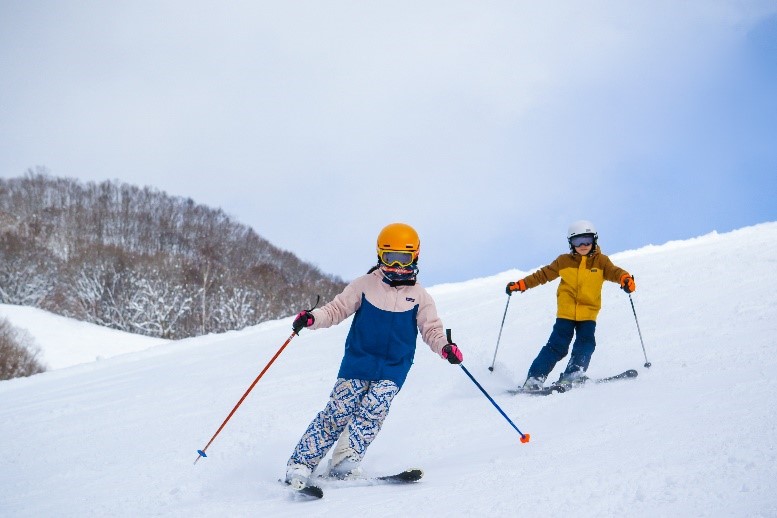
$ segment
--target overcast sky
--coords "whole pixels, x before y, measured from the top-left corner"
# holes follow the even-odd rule
[[[572,220],[591,219],[597,227],[605,254],[777,219],[777,2],[737,0],[659,1],[283,1],[70,1],[0,0],[0,176],[14,178],[39,165],[53,175],[88,181],[116,180],[157,189],[223,210],[276,245],[329,272],[350,281],[374,264],[377,232],[389,222],[406,221],[421,233],[421,281],[430,285],[491,275],[513,268],[529,270],[547,263],[566,250],[565,231]]]

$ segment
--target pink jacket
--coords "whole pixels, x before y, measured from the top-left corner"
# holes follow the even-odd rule
[[[339,323],[356,313],[346,342],[345,355],[338,377],[365,379],[391,379],[401,386],[411,365],[415,349],[416,335],[419,331],[423,340],[437,355],[448,342],[433,299],[422,285],[390,287],[384,280],[380,269],[354,280],[330,302],[312,312],[315,320],[310,329],[326,328]]]

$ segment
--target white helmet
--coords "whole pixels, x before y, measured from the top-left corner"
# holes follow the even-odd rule
[[[570,239],[575,236],[585,234],[592,234],[594,238],[598,237],[597,231],[594,226],[590,221],[584,220],[580,220],[571,224],[568,229],[567,238]]]

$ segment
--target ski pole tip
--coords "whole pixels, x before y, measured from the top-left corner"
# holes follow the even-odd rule
[[[524,443],[528,443],[530,440],[530,434],[525,434],[521,436],[520,442],[526,444]]]
[[[197,450],[197,452],[199,455],[198,460],[199,458],[200,457],[207,457],[207,456],[203,450]]]
[[[650,368],[652,365],[652,363],[650,362],[646,362],[644,365],[645,368]]]

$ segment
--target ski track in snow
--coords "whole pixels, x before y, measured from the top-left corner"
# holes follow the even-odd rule
[[[531,443],[521,444],[517,434],[462,371],[437,357],[419,340],[415,364],[381,432],[362,464],[368,474],[391,474],[412,466],[425,469],[423,481],[409,485],[352,487],[324,482],[324,499],[300,502],[280,482],[289,453],[313,416],[322,408],[334,383],[349,322],[327,330],[305,331],[291,342],[196,465],[194,460],[240,397],[291,332],[291,319],[269,322],[242,331],[167,342],[105,330],[29,308],[0,307],[0,315],[29,330],[58,369],[29,378],[0,382],[0,517],[167,516],[516,516],[528,514],[591,516],[777,516],[774,482],[777,477],[777,358],[774,351],[777,322],[777,223],[767,223],[730,232],[610,255],[614,262],[636,275],[637,292],[632,296],[652,368],[646,369],[629,298],[614,284],[606,283],[597,328],[597,348],[588,373],[596,378],[636,367],[639,378],[538,398],[511,396],[504,392],[522,382],[528,366],[548,337],[555,317],[555,283],[512,296],[493,374],[489,370],[505,305],[504,284],[528,273],[514,270],[491,277],[431,287],[441,316],[465,354],[465,365],[523,432],[531,434]],[[555,379],[566,364],[561,362],[551,375]]]

